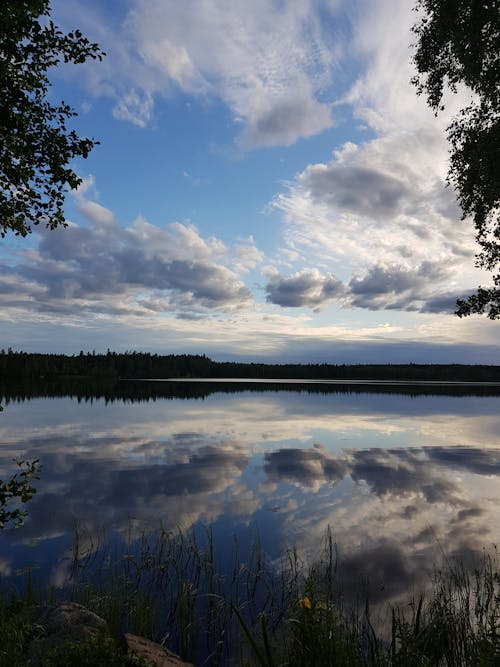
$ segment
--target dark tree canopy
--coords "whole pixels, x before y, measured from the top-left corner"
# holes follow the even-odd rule
[[[500,318],[500,0],[417,0],[416,9],[422,13],[422,19],[412,29],[418,39],[414,59],[418,72],[414,80],[418,93],[426,95],[429,106],[437,113],[444,109],[442,99],[446,87],[455,92],[463,83],[472,92],[471,101],[452,122],[447,130],[450,144],[450,165],[448,180],[455,188],[464,218],[471,216],[480,248],[476,257],[477,265],[492,272],[493,286],[485,288],[480,287],[475,294],[464,300],[459,300],[457,314],[461,316],[477,313],[485,313],[492,319]]]
[[[69,166],[70,159],[80,156],[85,158],[96,143],[93,139],[79,137],[75,131],[67,129],[67,121],[76,114],[65,101],[55,105],[48,100],[49,82],[47,71],[62,62],[82,64],[88,59],[102,59],[103,54],[97,44],[89,42],[78,29],[65,35],[50,21],[50,0],[2,0],[0,7],[0,232],[3,237],[10,229],[17,235],[26,236],[31,230],[31,226],[43,223],[52,229],[64,223],[63,204],[66,191],[78,187],[81,180]]]

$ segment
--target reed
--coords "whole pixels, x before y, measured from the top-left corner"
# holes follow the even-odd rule
[[[374,620],[369,598],[345,602],[336,546],[330,531],[326,533],[322,552],[314,563],[308,565],[292,547],[277,564],[268,561],[257,536],[250,553],[243,558],[236,538],[233,543],[232,567],[224,572],[218,560],[211,530],[200,532],[169,531],[162,527],[152,533],[135,536],[131,530],[123,551],[110,539],[94,540],[80,528],[75,533],[65,587],[37,592],[28,578],[25,599],[11,599],[5,585],[0,598],[0,664],[22,665],[23,651],[35,631],[21,611],[35,601],[66,599],[80,602],[106,619],[113,637],[125,631],[153,638],[196,664],[219,665],[232,664],[274,666],[360,665],[402,667],[417,665],[475,666],[500,664],[500,571],[497,552],[485,553],[474,569],[467,569],[462,563],[446,561],[429,581],[429,587],[398,606],[385,606],[383,618]]]

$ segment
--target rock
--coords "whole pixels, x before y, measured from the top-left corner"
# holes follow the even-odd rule
[[[127,654],[131,656],[136,656],[144,659],[157,667],[193,667],[192,663],[185,662],[179,657],[158,644],[145,638],[127,633],[123,637]]]
[[[106,631],[107,625],[103,619],[82,605],[71,602],[64,602],[56,606],[36,607],[32,614],[32,621],[42,628],[45,637],[53,637],[57,636],[65,639],[78,641],[96,635],[100,632]]]
[[[68,642],[77,642],[91,638],[107,632],[107,624],[103,619],[80,604],[69,602],[64,602],[56,606],[42,606],[33,608],[30,615],[32,623],[37,627],[38,637],[30,643],[29,652],[29,665],[36,665],[43,664],[43,656],[55,649],[58,650]]]
[[[31,608],[30,620],[37,628],[38,637],[31,642],[29,648],[29,665],[35,667],[43,664],[43,659],[49,652],[64,652],[64,645],[68,642],[79,642],[93,637],[104,636],[109,636],[106,621],[82,605],[72,602],[64,602],[56,606],[43,606]],[[126,633],[123,637],[123,650],[131,657],[143,658],[148,664],[157,667],[193,667],[191,663],[184,662],[176,655],[160,645],[143,637]]]

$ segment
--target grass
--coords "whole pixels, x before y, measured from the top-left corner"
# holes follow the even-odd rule
[[[218,568],[211,531],[202,536],[160,529],[153,534],[129,539],[125,554],[113,551],[110,543],[97,545],[81,532],[75,536],[66,588],[35,593],[29,580],[24,600],[10,599],[5,587],[0,599],[0,665],[24,665],[27,646],[37,632],[24,612],[34,600],[72,599],[83,604],[107,620],[110,633],[108,638],[69,647],[62,657],[46,656],[46,665],[126,664],[114,637],[125,631],[153,638],[198,665],[318,666],[327,665],[407,667],[411,666],[448,667],[500,665],[500,575],[497,553],[485,554],[474,570],[450,561],[434,574],[428,589],[398,606],[387,606],[382,619],[373,620],[369,599],[362,599],[348,605],[343,598],[336,549],[330,532],[326,534],[323,552],[314,565],[306,565],[294,549],[288,551],[280,565],[268,563],[257,539],[248,559],[242,559],[236,540],[233,549],[232,572],[224,574]],[[101,657],[99,662],[91,663],[96,650]]]

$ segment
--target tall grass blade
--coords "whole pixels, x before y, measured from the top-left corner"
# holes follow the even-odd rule
[[[253,652],[259,663],[263,667],[273,667],[267,661],[265,657],[258,646],[255,639],[252,634],[242,617],[238,610],[231,604],[232,611],[236,616],[251,647]]]

